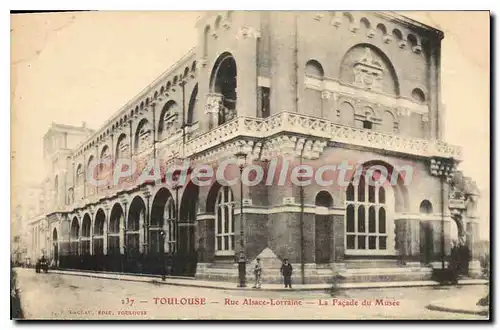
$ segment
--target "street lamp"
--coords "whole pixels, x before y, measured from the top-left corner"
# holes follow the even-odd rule
[[[175,175],[174,173],[175,178],[175,182],[173,187],[176,193],[175,208],[176,219],[175,226],[175,249],[174,253],[178,256],[173,260],[178,261],[173,265],[176,265],[175,269],[179,270],[179,262],[181,259],[179,253],[181,251],[180,246],[180,219],[179,190],[183,187],[182,184],[180,184],[179,180],[180,174]]]
[[[240,170],[240,253],[238,263],[240,287],[246,287],[246,259],[244,243],[243,212],[243,180],[242,176],[243,170],[246,164],[246,160],[247,154],[239,152],[235,154],[237,161],[238,166]]]

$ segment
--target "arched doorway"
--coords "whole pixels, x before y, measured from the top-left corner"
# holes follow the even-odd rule
[[[196,271],[197,255],[195,238],[196,240],[196,220],[199,191],[199,187],[190,181],[187,185],[183,193],[180,205],[179,216],[179,220],[177,224],[178,241],[177,245],[178,251],[178,260],[182,260],[185,262],[178,263],[177,272],[186,276],[194,276]]]
[[[97,256],[102,256],[104,253],[104,231],[106,220],[105,214],[102,208],[97,210],[94,226],[93,239],[93,254]]]
[[[420,222],[420,247],[421,263],[427,264],[433,261],[434,255],[434,231],[431,223],[424,218]],[[427,200],[424,200],[420,203],[419,208],[420,214],[425,217],[433,213],[433,207],[431,202]]]
[[[82,223],[80,239],[80,267],[83,269],[93,269],[92,263],[91,250],[91,219],[90,214],[86,213],[83,218]]]
[[[140,245],[144,243],[141,237],[145,237],[146,233],[144,230],[146,206],[144,201],[140,196],[136,196],[132,201],[128,213],[125,240],[125,248],[124,250],[126,262],[125,271],[134,272],[143,272],[143,258],[144,249],[148,247]]]
[[[124,215],[123,210],[120,204],[116,203],[112,208],[109,222],[109,226],[107,236],[107,255],[114,256],[119,256],[121,251],[120,236],[120,225],[125,220],[123,219]]]
[[[90,255],[90,237],[91,219],[89,213],[85,214],[83,219],[82,222],[81,243],[81,252],[80,252],[82,256],[89,255]]]
[[[329,214],[329,210],[333,205],[333,199],[330,193],[321,190],[317,195],[315,199],[316,210],[315,217],[315,259],[317,264],[329,263],[332,259],[333,252],[333,222]]]
[[[152,205],[149,229],[148,250],[148,260],[145,271],[156,274],[167,274],[166,267],[167,258],[171,261],[176,251],[176,208],[174,200],[170,192],[167,188],[161,188],[154,197]]]
[[[58,267],[59,263],[59,247],[57,229],[55,228],[53,229],[52,238],[52,254],[54,262],[56,267]]]
[[[80,228],[79,223],[77,217],[74,217],[71,223],[70,232],[70,255],[74,256],[78,256],[79,254],[79,234]]]
[[[175,222],[176,216],[175,207],[175,203],[171,194],[166,188],[161,188],[154,197],[151,212],[151,218],[149,230],[149,250],[150,254],[175,253],[176,231]]]

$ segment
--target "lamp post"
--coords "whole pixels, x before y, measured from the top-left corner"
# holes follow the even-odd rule
[[[239,152],[235,154],[240,172],[240,253],[238,263],[240,287],[246,287],[246,258],[244,242],[244,238],[243,217],[244,216],[243,209],[243,180],[242,176],[243,170],[246,164],[246,159],[247,155],[243,152]]]
[[[440,178],[441,188],[440,186],[441,192],[441,270],[445,270],[445,234],[444,229],[445,219],[445,196],[444,187],[445,183],[450,182],[454,174],[455,168],[455,161],[451,158],[444,158],[436,157],[431,159],[430,168],[431,175],[435,176]]]
[[[175,250],[174,252],[177,256],[178,257],[173,259],[177,262],[175,263],[174,264],[174,269],[175,271],[179,270],[179,262],[182,258],[179,258],[180,246],[180,218],[179,195],[179,191],[182,187],[182,186],[179,182],[179,175],[174,174],[175,184],[174,182],[174,187],[173,187],[176,193],[175,208],[176,219],[175,226]]]

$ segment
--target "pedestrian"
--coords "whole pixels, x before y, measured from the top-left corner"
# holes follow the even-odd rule
[[[285,288],[290,287],[288,288],[292,288],[291,282],[291,278],[293,269],[292,265],[287,261],[289,260],[285,258],[281,267],[281,273],[284,278],[284,282]]]
[[[252,287],[260,289],[261,287],[261,281],[262,267],[260,263],[260,258],[257,258],[256,261],[257,262],[254,269],[255,279],[255,285]]]

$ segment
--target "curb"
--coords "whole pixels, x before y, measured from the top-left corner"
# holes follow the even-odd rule
[[[476,315],[485,316],[489,316],[489,310],[479,310],[477,311],[464,309],[454,308],[445,307],[433,304],[430,304],[426,306],[427,309],[436,311],[447,312],[458,313]]]
[[[51,273],[66,275],[124,281],[149,283],[157,285],[168,285],[190,287],[225,290],[252,291],[256,290],[265,291],[276,291],[280,292],[297,291],[318,291],[331,290],[334,284],[320,284],[316,287],[296,287],[291,290],[284,288],[268,288],[254,289],[250,287],[242,288],[236,286],[224,286],[224,282],[214,282],[213,284],[199,283],[194,278],[166,277],[165,281],[161,281],[161,277],[151,278],[157,276],[151,276],[143,274],[125,274],[109,273],[87,272],[67,272],[63,270],[52,270]],[[439,282],[429,281],[414,281],[416,283],[408,282],[378,282],[375,284],[371,282],[365,283],[341,283],[337,285],[336,289],[340,290],[353,289],[372,289],[393,288],[416,287],[421,287],[440,286]],[[463,280],[457,285],[482,285],[487,284],[487,281],[467,280]],[[168,280],[179,279],[186,280],[186,283],[181,283]],[[120,278],[120,275],[125,276],[125,278]],[[132,276],[134,278],[126,278]]]

